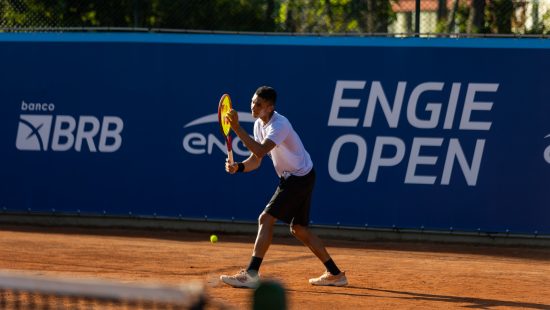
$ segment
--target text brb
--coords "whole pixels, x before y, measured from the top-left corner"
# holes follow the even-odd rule
[[[92,152],[100,152],[104,153],[115,152],[121,147],[122,141],[121,133],[124,127],[123,120],[116,116],[104,116],[100,118],[88,115],[83,115],[76,117],[68,115],[36,114],[21,114],[16,142],[16,146],[19,150],[26,151],[67,151],[73,149],[78,152],[82,151],[86,149]],[[56,106],[52,103],[29,103],[22,100],[21,105],[21,111],[44,112],[54,112]]]
[[[79,152],[84,149],[84,144],[90,152],[116,152],[120,147],[122,142],[121,133],[123,129],[123,121],[119,117],[111,116],[104,116],[101,121],[97,118],[93,116],[80,116],[77,121],[74,117],[65,115],[57,115],[53,130],[51,148],[54,151],[66,151],[73,148]],[[96,147],[94,140],[99,134],[99,139]]]

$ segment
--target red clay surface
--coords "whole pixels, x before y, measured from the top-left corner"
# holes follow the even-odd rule
[[[465,245],[365,242],[325,240],[329,252],[340,268],[346,271],[350,284],[346,287],[314,287],[308,284],[308,278],[320,275],[325,267],[303,246],[293,238],[274,238],[274,243],[269,250],[260,271],[263,278],[280,281],[286,287],[289,309],[550,309],[550,249],[511,247],[496,247]],[[217,281],[220,274],[233,274],[248,264],[255,236],[220,235],[218,244],[209,243],[209,234],[203,233],[99,229],[38,228],[18,226],[0,226],[0,269],[32,271],[36,275],[90,277],[136,283],[152,282],[173,285],[198,280],[206,282],[209,297],[216,303],[222,303],[235,309],[250,309],[252,290],[231,288]]]

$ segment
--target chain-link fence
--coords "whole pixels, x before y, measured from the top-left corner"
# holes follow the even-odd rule
[[[419,33],[426,35],[530,35],[550,35],[550,0],[110,0],[0,0],[0,31],[13,31],[101,29],[138,30],[182,30],[303,33],[408,35]]]

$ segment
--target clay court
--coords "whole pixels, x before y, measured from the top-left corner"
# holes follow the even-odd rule
[[[320,275],[324,267],[308,250],[292,238],[276,237],[262,266],[261,273],[264,278],[280,281],[286,287],[289,309],[550,309],[550,248],[534,248],[392,242],[366,242],[335,240],[325,240],[328,249],[337,263],[346,271],[350,284],[346,287],[314,287],[308,284],[308,278]],[[0,269],[29,271],[33,274],[51,276],[92,277],[131,283],[160,283],[172,285],[198,280],[205,282],[212,304],[223,304],[235,309],[250,309],[252,290],[231,288],[217,281],[220,274],[236,272],[248,263],[254,235],[221,235],[218,244],[210,244],[208,233],[111,229],[39,228],[27,226],[4,226],[0,230]]]

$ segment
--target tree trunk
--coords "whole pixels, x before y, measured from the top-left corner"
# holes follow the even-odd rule
[[[265,20],[265,27],[264,31],[266,31],[270,32],[275,31],[275,18],[274,13],[275,5],[274,0],[266,0],[267,4]]]
[[[368,24],[369,32],[376,32],[377,14],[377,5],[376,0],[368,0],[368,7],[369,15]]]
[[[476,33],[483,32],[485,20],[484,16],[485,10],[485,4],[486,6],[485,0],[472,0],[472,5],[470,9],[470,16],[469,16],[467,32],[470,33]]]
[[[439,22],[447,18],[448,11],[447,6],[447,0],[438,0],[437,19],[438,23]]]
[[[293,12],[295,8],[294,2],[293,0],[289,0],[287,8],[285,24],[285,29],[286,27],[287,32],[296,32],[296,24],[294,20],[294,17]]]
[[[326,0],[324,1],[325,9],[328,19],[328,23],[326,26],[326,30],[328,33],[330,29],[332,29],[334,22],[333,24],[333,19],[332,6],[330,2],[330,0]],[[338,29],[334,29],[332,30],[339,31],[339,29]]]
[[[367,26],[368,32],[375,33],[383,33],[387,32],[388,25],[389,11],[389,5],[390,5],[388,0],[367,0]]]
[[[368,20],[370,19],[369,15],[368,6],[367,0],[355,0],[355,6],[352,12],[352,16],[357,19],[357,21],[360,31],[364,33],[369,32],[368,29]]]
[[[451,10],[449,18],[447,22],[447,33],[451,33],[454,32],[455,24],[456,12],[457,14],[459,4],[459,0],[455,0]]]

